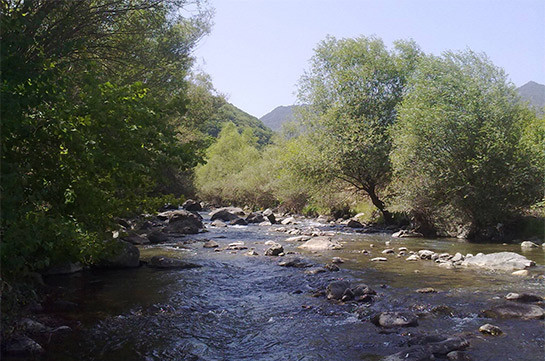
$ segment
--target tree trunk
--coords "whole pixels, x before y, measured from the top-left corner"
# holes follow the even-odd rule
[[[386,224],[391,224],[393,220],[391,213],[387,210],[385,209],[385,205],[383,201],[379,199],[375,191],[375,187],[374,186],[367,190],[367,192],[374,206],[380,210],[383,216],[384,220]]]

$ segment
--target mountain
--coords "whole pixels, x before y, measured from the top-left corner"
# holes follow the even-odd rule
[[[261,122],[271,129],[277,132],[281,130],[283,124],[289,121],[293,121],[295,119],[294,114],[294,110],[296,109],[297,105],[292,105],[288,106],[279,106],[270,112],[260,118]]]
[[[208,132],[212,136],[217,137],[224,122],[232,122],[239,128],[251,128],[258,139],[258,143],[262,145],[268,144],[273,133],[272,133],[271,129],[264,125],[258,118],[251,115],[238,108],[230,103],[226,102],[217,110],[217,114],[209,121]]]
[[[533,81],[529,81],[529,82],[518,88],[517,90],[522,99],[528,102],[535,109],[538,114],[543,114],[543,109],[545,106],[545,85],[540,84]]]

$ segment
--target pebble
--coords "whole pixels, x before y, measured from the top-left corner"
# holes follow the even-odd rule
[[[501,335],[504,332],[498,327],[490,324],[486,324],[479,327],[479,332],[490,335],[495,336]]]
[[[370,261],[376,262],[374,261],[381,262],[386,262],[387,260],[387,258],[383,257],[374,257],[376,258],[372,258]]]
[[[418,293],[437,293],[437,292],[434,288],[430,287],[426,287],[428,288],[424,288],[418,289],[415,291]]]

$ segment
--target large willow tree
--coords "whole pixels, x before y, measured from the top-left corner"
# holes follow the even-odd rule
[[[392,157],[400,200],[407,210],[411,211],[437,228],[475,239],[489,237],[483,231],[509,219],[519,211],[537,202],[543,195],[545,174],[543,147],[544,121],[538,122],[535,116],[522,102],[503,70],[497,67],[484,55],[468,51],[458,53],[448,52],[439,57],[430,57],[421,62],[410,84],[408,93],[400,109],[400,116],[393,133],[394,144]]]
[[[387,49],[382,40],[372,37],[360,37],[352,39],[338,39],[329,36],[317,46],[310,63],[310,68],[300,80],[299,91],[299,101],[309,106],[305,108],[306,119],[319,151],[322,156],[320,167],[309,167],[315,170],[312,176],[318,179],[335,178],[342,180],[348,185],[368,195],[373,203],[382,213],[386,222],[391,221],[391,215],[381,197],[381,193],[390,181],[391,171],[389,156],[391,145],[389,129],[395,121],[397,114],[396,108],[403,99],[403,94],[407,80],[421,56],[421,52],[416,44],[410,41],[396,41],[392,49]]]
[[[142,205],[161,180],[159,176],[163,167],[170,166],[181,169],[192,167],[197,159],[191,144],[182,144],[177,140],[176,123],[184,112],[186,77],[191,66],[191,50],[202,35],[208,31],[208,13],[200,8],[198,3],[179,0],[124,0],[34,1],[1,1],[1,58],[2,72],[1,95],[2,143],[2,276],[47,266],[51,262],[82,259],[91,255],[90,250],[100,246],[114,217],[126,214]]]

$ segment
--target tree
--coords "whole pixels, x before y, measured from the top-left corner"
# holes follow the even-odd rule
[[[1,1],[1,53],[2,75],[0,108],[2,123],[2,276],[17,276],[26,271],[40,269],[53,262],[82,260],[90,262],[93,249],[102,247],[102,241],[110,235],[115,217],[129,215],[145,206],[161,180],[160,170],[167,166],[185,169],[193,167],[198,160],[194,147],[177,139],[176,123],[184,112],[186,77],[191,65],[191,50],[201,36],[208,31],[208,15],[206,11],[189,18],[180,16],[180,6],[189,4],[181,0],[150,1],[138,0],[84,0],[80,1]]]
[[[514,86],[508,82],[504,71],[493,65],[485,55],[467,51],[458,53],[448,52],[439,57],[431,57],[422,61],[408,87],[408,93],[400,108],[398,122],[393,129],[392,136],[394,140],[392,158],[400,201],[406,209],[440,229],[453,230],[464,228],[469,238],[478,238],[481,231],[506,220],[515,213],[539,200],[542,195],[544,184],[543,154],[539,154],[531,141],[524,139],[525,130],[539,139],[538,133],[529,131],[529,125],[535,121],[535,115],[525,107],[516,93]]]
[[[299,86],[299,99],[302,104],[307,104],[305,115],[322,156],[319,172],[322,178],[337,178],[368,195],[373,203],[382,213],[386,222],[391,221],[391,215],[379,194],[389,184],[391,172],[389,157],[391,142],[388,130],[394,124],[397,114],[396,108],[403,98],[403,92],[408,78],[422,55],[417,45],[411,41],[395,41],[393,50],[388,50],[380,39],[363,37],[337,40],[333,37],[328,37],[319,44],[311,61],[310,70],[301,78]]]

